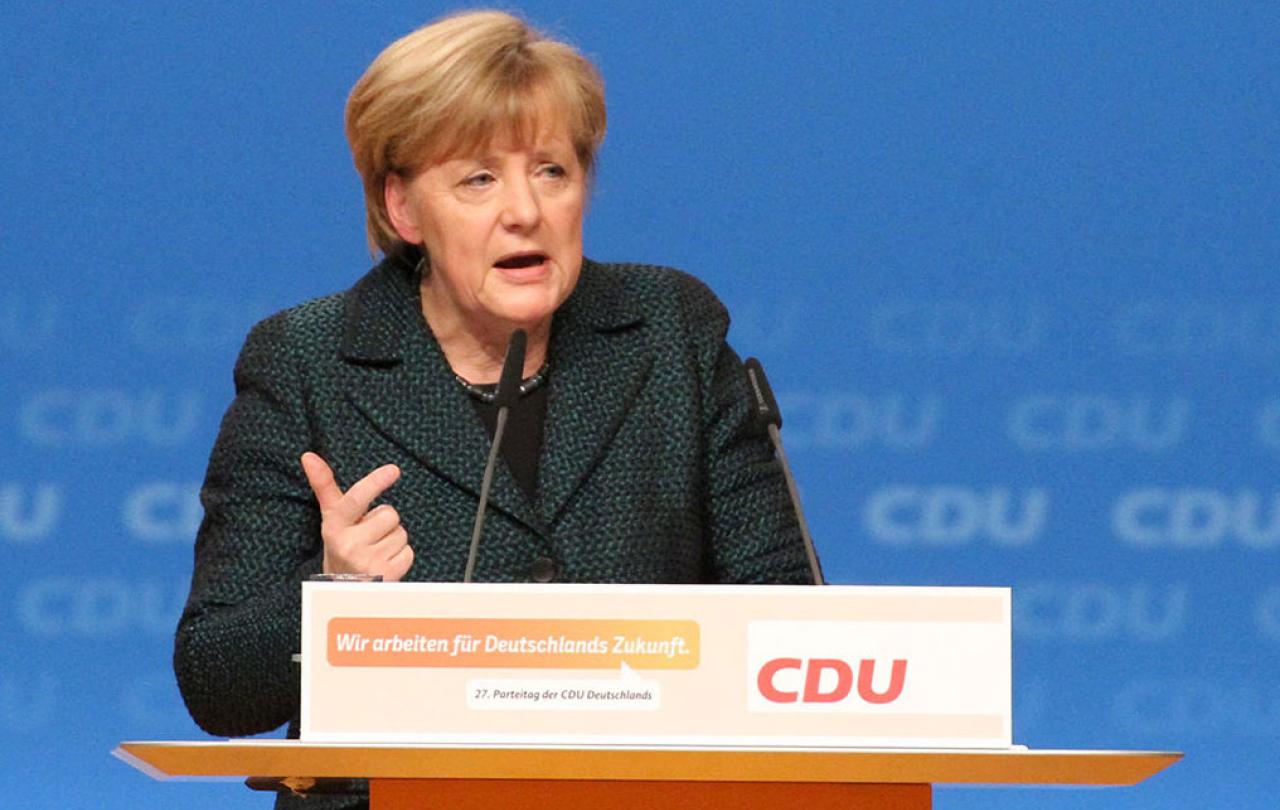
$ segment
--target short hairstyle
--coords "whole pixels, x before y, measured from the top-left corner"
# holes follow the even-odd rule
[[[498,137],[511,136],[527,144],[550,119],[566,124],[577,158],[589,176],[594,170],[596,153],[604,136],[606,121],[603,82],[598,70],[570,45],[548,38],[518,18],[504,12],[480,11],[446,17],[420,28],[391,44],[375,59],[352,89],[345,110],[345,132],[364,188],[368,241],[373,254],[397,255],[407,247],[389,221],[383,189],[391,173],[409,176],[433,164],[486,146]]]

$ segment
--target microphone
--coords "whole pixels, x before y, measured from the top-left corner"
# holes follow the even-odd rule
[[[495,429],[490,451],[482,479],[481,488],[463,581],[469,584],[473,577],[491,484],[509,412],[519,397],[519,387],[522,380],[527,344],[527,333],[522,329],[517,329],[512,333],[505,357],[502,371],[495,394],[494,404],[498,406]]]
[[[522,381],[527,345],[527,335],[524,329],[516,329],[511,336],[493,403],[499,407],[499,417],[518,400],[519,388]],[[499,434],[495,430],[495,444]]]
[[[748,358],[745,363],[746,372],[755,402],[757,423],[763,426],[767,425],[774,426],[780,430],[782,423],[782,417],[775,398],[766,378],[761,363],[755,358]],[[780,440],[775,443],[780,444]]]
[[[783,448],[780,433],[782,418],[777,403],[760,362],[755,358],[748,358],[745,363],[745,369],[755,404],[755,413],[758,424],[766,426],[777,457],[780,463],[791,501],[798,521],[814,585],[826,584],[822,574],[816,551],[801,505],[798,490]]]

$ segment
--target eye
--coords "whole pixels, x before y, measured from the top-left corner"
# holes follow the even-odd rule
[[[562,165],[553,163],[547,163],[541,165],[538,170],[541,175],[554,179],[560,179],[567,176],[567,171]]]
[[[495,178],[490,172],[484,171],[471,174],[464,178],[460,185],[470,188],[483,188],[495,182]]]

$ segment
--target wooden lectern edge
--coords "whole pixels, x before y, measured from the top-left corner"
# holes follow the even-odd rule
[[[173,778],[167,773],[154,766],[150,763],[133,754],[129,747],[140,745],[147,745],[147,743],[123,742],[110,752],[113,756],[158,781],[165,781]]]
[[[326,777],[652,781],[839,782],[931,783],[936,785],[993,786],[1131,786],[1144,781],[1184,758],[1181,752],[1148,751],[985,749],[824,749],[675,747],[660,749],[622,746],[593,748],[493,746],[361,745],[271,740],[122,742],[112,754],[155,779],[213,779],[249,776],[303,776]]]

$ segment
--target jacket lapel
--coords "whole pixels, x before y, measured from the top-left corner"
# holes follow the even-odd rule
[[[415,272],[406,264],[387,259],[349,292],[344,329],[343,354],[353,372],[346,391],[351,401],[377,431],[439,475],[477,498],[490,446],[489,438],[466,394],[457,386],[445,383],[453,374],[420,313]],[[541,522],[505,464],[498,463],[490,493],[490,504],[542,535]]]
[[[552,363],[550,394],[542,455],[539,466],[539,510],[549,526],[553,524],[602,458],[647,378],[652,359],[640,326],[643,319],[617,289],[602,277],[609,270],[586,260],[576,289],[555,316],[550,355]]]

